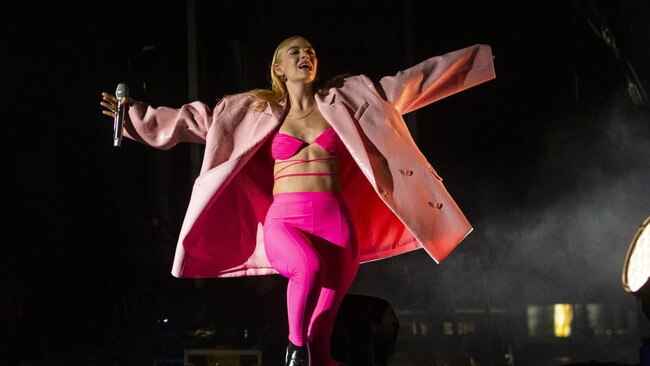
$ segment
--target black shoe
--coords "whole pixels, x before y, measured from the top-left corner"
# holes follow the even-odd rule
[[[285,366],[310,366],[309,357],[309,353],[307,345],[301,346],[297,346],[289,342],[286,353],[285,362]]]

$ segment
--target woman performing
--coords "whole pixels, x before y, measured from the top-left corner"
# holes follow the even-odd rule
[[[442,180],[415,144],[401,116],[435,101],[494,78],[493,57],[489,45],[475,45],[432,58],[376,82],[363,75],[346,77],[324,86],[316,86],[318,61],[313,45],[303,37],[295,36],[281,42],[275,50],[270,67],[272,87],[223,97],[214,108],[197,101],[176,108],[155,107],[128,97],[123,100],[129,107],[123,133],[126,137],[159,149],[168,149],[182,142],[206,144],[200,176],[196,180],[178,240],[172,271],[174,277],[205,278],[280,274],[288,278],[287,301],[289,332],[285,366],[337,366],[330,356],[330,343],[337,311],[357,272],[359,263],[385,258],[422,248],[437,262],[442,261],[473,229],[443,186]],[[117,104],[115,95],[103,92],[101,104],[105,115],[114,117]]]

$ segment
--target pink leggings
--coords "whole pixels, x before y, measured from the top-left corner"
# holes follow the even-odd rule
[[[357,234],[348,209],[339,192],[293,192],[276,194],[266,217],[264,225],[264,238],[266,253],[273,267],[281,274],[289,279],[287,290],[287,302],[289,333],[289,340],[296,345],[301,346],[308,342],[313,365],[323,366],[339,365],[330,359],[330,343],[337,312],[344,297],[353,281],[359,267],[358,244]]]

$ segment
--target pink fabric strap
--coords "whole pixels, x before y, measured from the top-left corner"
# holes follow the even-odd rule
[[[274,176],[274,180],[277,180],[281,178],[293,176],[321,176],[334,175],[334,173],[328,172],[301,173],[293,173],[289,174],[277,175],[284,170],[290,167],[298,164],[319,161],[333,160],[335,157],[322,157],[324,158],[306,159],[294,159],[288,160],[278,161],[274,164],[290,163],[277,171]]]

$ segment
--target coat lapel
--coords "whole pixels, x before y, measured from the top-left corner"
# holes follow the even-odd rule
[[[336,93],[331,93],[319,100],[317,97],[319,109],[321,113],[336,132],[356,163],[372,185],[376,187],[374,176],[371,172],[369,159],[364,146],[364,137],[362,129],[358,121],[353,118],[354,112],[349,109],[342,101],[337,102]]]
[[[257,119],[252,127],[253,129],[252,137],[249,145],[252,149],[256,150],[259,146],[269,138],[271,134],[280,127],[280,123],[285,113],[285,105],[275,105],[267,104],[267,107],[262,112],[257,115]],[[244,125],[243,128],[251,128]]]

